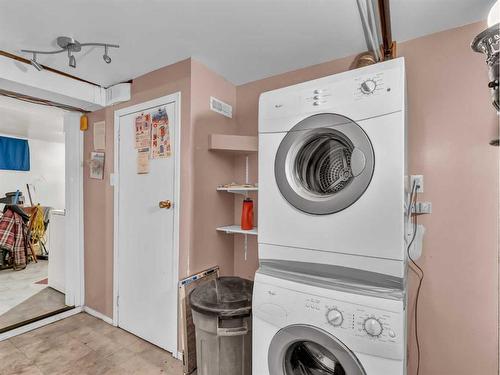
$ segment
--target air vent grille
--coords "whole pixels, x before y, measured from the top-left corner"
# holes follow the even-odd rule
[[[210,97],[210,109],[213,111],[223,115],[227,117],[232,118],[232,106],[226,103],[225,103],[218,99],[213,97]]]

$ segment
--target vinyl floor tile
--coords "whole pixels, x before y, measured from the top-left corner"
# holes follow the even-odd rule
[[[140,375],[158,374],[169,375],[183,375],[182,363],[174,358],[167,352],[125,331],[110,325],[85,313],[81,313],[22,335],[0,342],[0,374],[5,375]]]

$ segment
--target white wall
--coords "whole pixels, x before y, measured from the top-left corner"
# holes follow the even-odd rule
[[[35,186],[34,192],[32,188],[32,196],[34,204],[39,203],[43,206],[48,206],[61,210],[65,208],[65,147],[64,143],[46,141],[34,139],[28,139],[30,150],[31,167],[29,172],[0,170],[0,196],[4,196],[6,192],[12,191],[21,190],[25,198],[26,203],[29,204],[29,200],[27,191],[26,184],[31,184]]]

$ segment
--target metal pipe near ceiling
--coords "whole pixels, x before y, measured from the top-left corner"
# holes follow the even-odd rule
[[[80,108],[59,103],[48,100],[38,98],[18,93],[6,90],[0,89],[0,96],[3,96],[18,100],[30,103],[35,104],[53,107],[59,108],[68,111],[84,113],[90,113],[90,111],[86,110]]]
[[[371,1],[373,0],[357,0],[358,9],[360,14],[361,19],[367,45],[367,47],[373,51],[373,55],[376,62],[380,61],[382,57],[380,53],[378,35],[377,30],[377,26],[375,20],[374,14],[374,10]],[[366,53],[362,54],[366,56]]]
[[[390,10],[390,0],[378,0],[380,23],[382,38],[382,52],[384,60],[394,58],[395,56],[395,44],[392,39],[391,23]]]
[[[96,84],[72,75],[55,69],[51,68],[47,66],[41,65],[45,70],[73,79],[83,82],[91,84],[96,86],[100,86]],[[30,65],[31,61],[22,57],[18,56],[2,50],[0,50],[0,56],[2,56],[24,63]]]

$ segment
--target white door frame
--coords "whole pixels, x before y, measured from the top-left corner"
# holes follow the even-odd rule
[[[179,253],[179,230],[180,204],[180,149],[181,115],[180,110],[181,92],[176,93],[161,97],[145,102],[115,111],[114,114],[114,173],[111,178],[114,186],[114,229],[113,284],[113,325],[118,326],[119,321],[118,310],[118,298],[119,284],[118,286],[119,256],[119,195],[120,180],[119,171],[119,131],[120,117],[134,113],[143,111],[170,103],[175,103],[175,121],[173,122],[175,139],[174,194],[175,203],[174,218],[174,243],[173,247],[174,255],[174,261],[176,265],[172,279],[173,285],[173,290],[177,290],[178,283]],[[177,295],[175,306],[177,320],[176,324],[178,329],[178,297]],[[177,357],[177,344],[178,332],[176,332],[176,346],[175,350],[172,354]]]
[[[69,112],[64,116],[65,146],[65,179],[66,183],[65,190],[65,266],[66,271],[65,280],[65,301],[67,305],[73,305],[76,307],[83,306],[85,297],[84,282],[84,213],[83,190],[83,133],[80,129],[80,120],[81,114],[76,112]],[[77,251],[68,251],[68,249],[74,249]]]
[[[64,116],[65,150],[65,263],[65,304],[74,305],[75,308],[0,334],[0,341],[19,335],[81,312],[83,307],[85,294],[84,285],[84,221],[83,198],[83,134],[79,127],[81,113],[75,112],[68,112]]]

